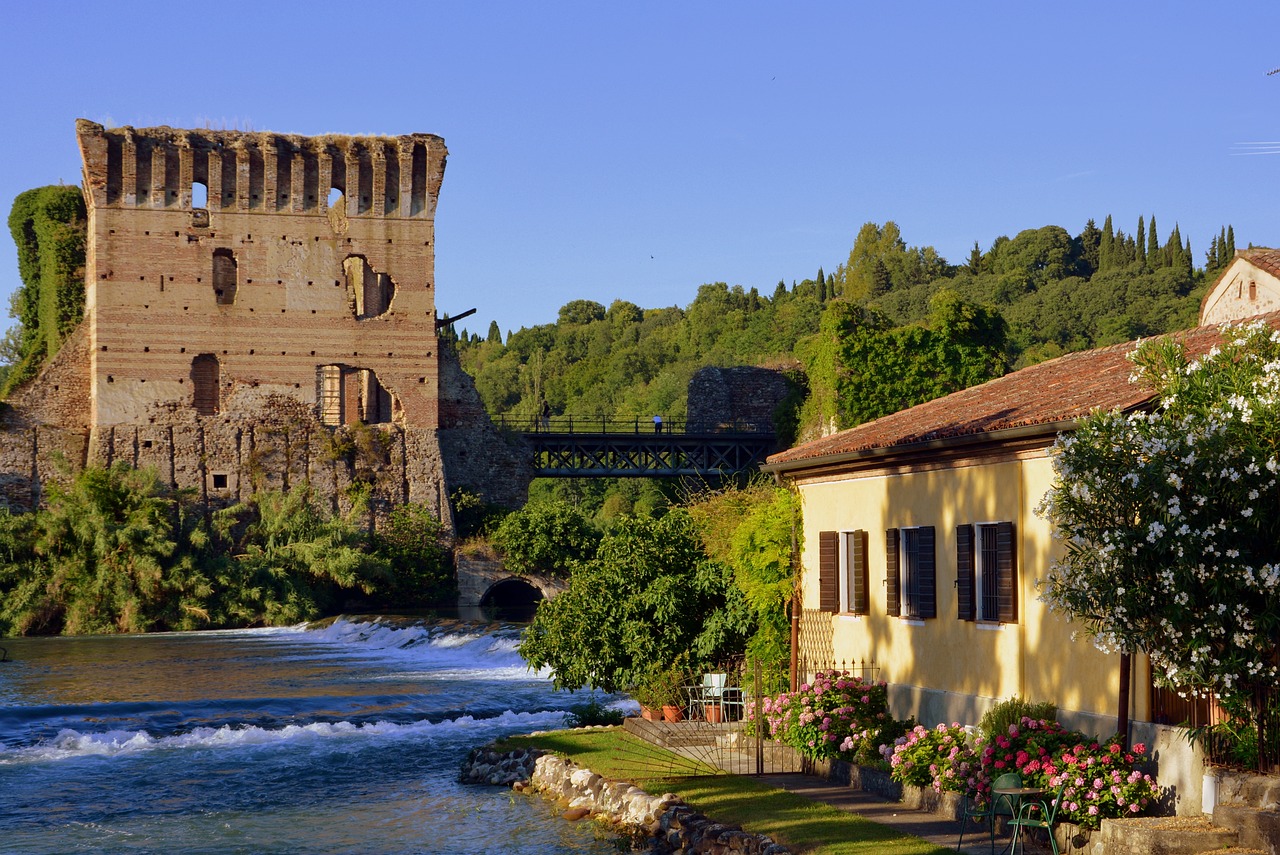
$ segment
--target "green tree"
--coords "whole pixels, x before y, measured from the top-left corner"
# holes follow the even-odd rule
[[[563,501],[531,502],[505,517],[494,532],[493,543],[503,552],[505,567],[516,574],[542,572],[568,577],[578,564],[594,556],[601,537],[586,515],[575,506]]]
[[[486,343],[500,345],[502,344],[502,336],[500,328],[496,320],[490,322],[486,338]]]
[[[675,510],[660,519],[630,518],[601,541],[597,556],[574,571],[567,591],[541,604],[520,645],[520,653],[533,668],[550,667],[556,687],[574,689],[593,686],[607,691],[630,690],[642,684],[655,673],[680,664],[693,672],[740,652],[752,628],[750,615],[728,569],[704,555],[688,511]]]
[[[790,616],[795,588],[793,548],[800,525],[799,500],[788,490],[762,482],[742,488],[731,487],[695,498],[687,508],[695,522],[704,550],[715,560],[731,568],[735,584],[739,588],[752,615],[755,631],[746,644],[747,664],[760,662],[764,678],[764,692],[783,691],[789,684]]]
[[[1138,381],[1158,396],[1159,405],[1151,414],[1097,413],[1056,443],[1052,457],[1057,477],[1041,508],[1065,543],[1065,555],[1049,569],[1041,598],[1089,631],[1100,650],[1149,653],[1157,681],[1181,689],[1209,691],[1257,712],[1280,673],[1280,519],[1268,511],[1279,501],[1280,403],[1272,393],[1280,371],[1280,348],[1269,326],[1255,323],[1226,331],[1222,346],[1192,361],[1178,341],[1164,338],[1143,344],[1134,359]]]
[[[49,186],[26,191],[15,199],[8,222],[17,250],[22,285],[11,300],[11,313],[18,319],[21,329],[18,346],[21,356],[7,378],[0,395],[6,395],[17,385],[34,376],[48,359],[57,353],[63,339],[80,322],[84,308],[84,275],[87,217],[83,199],[78,187]]]

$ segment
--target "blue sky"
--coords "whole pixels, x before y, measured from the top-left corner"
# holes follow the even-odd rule
[[[1162,241],[1177,221],[1201,264],[1211,236],[1233,223],[1237,245],[1278,245],[1280,155],[1258,154],[1247,144],[1280,141],[1280,56],[1280,3],[1105,2],[1041,3],[358,2],[82,3],[8,1],[0,44],[0,207],[27,188],[81,178],[73,124],[79,116],[114,126],[228,127],[296,133],[439,133],[451,150],[437,214],[437,300],[442,314],[477,308],[473,331],[496,319],[504,331],[551,321],[569,299],[629,300],[645,307],[689,304],[701,283],[723,281],[771,293],[778,280],[800,280],[843,262],[862,223],[895,220],[911,245],[933,245],[954,264],[966,260],[971,244],[1054,223],[1076,235],[1090,216],[1134,233],[1139,215],[1156,215]],[[19,287],[14,250],[7,233],[0,243],[0,298]]]

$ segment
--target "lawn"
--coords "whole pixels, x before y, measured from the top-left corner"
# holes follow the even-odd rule
[[[653,794],[674,793],[698,811],[721,822],[737,825],[750,832],[764,834],[804,855],[938,855],[950,851],[857,816],[746,777],[731,775],[696,775],[688,762],[616,728],[597,730],[558,731],[534,736],[514,737],[506,741],[506,747],[536,747],[559,754],[607,778],[631,782]],[[671,769],[678,769],[685,774],[671,775]]]

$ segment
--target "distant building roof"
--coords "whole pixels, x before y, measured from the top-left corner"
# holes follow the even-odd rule
[[[978,438],[998,432],[1041,427],[1046,435],[1068,428],[1094,410],[1128,410],[1140,407],[1154,398],[1151,391],[1129,381],[1134,368],[1127,357],[1136,349],[1137,341],[1071,354],[1031,366],[987,382],[797,446],[767,458],[767,469],[782,472],[834,464],[851,457],[868,458],[917,445]],[[1184,343],[1189,355],[1203,354],[1222,340],[1219,326],[1204,326],[1171,334]],[[1271,326],[1280,326],[1280,312],[1262,316]],[[1280,265],[1280,251],[1270,250],[1276,261]]]

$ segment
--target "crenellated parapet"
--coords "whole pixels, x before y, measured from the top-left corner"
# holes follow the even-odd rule
[[[263,132],[183,130],[166,127],[105,129],[102,125],[81,119],[76,126],[84,161],[84,185],[94,206],[163,209],[193,209],[193,189],[201,185],[207,192],[206,210],[327,215],[331,189],[342,193],[344,214],[349,217],[432,217],[443,176],[447,152],[443,140],[436,135],[368,136],[325,135],[310,137]]]

